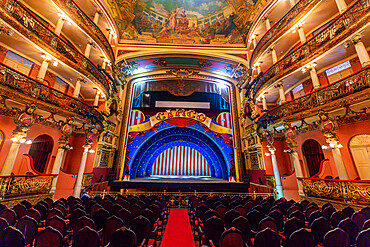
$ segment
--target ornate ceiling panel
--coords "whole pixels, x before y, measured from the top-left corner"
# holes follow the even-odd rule
[[[121,43],[160,43],[180,45],[200,44],[219,45],[232,45],[236,46],[244,44],[243,33],[246,33],[258,11],[259,12],[265,4],[266,0],[255,1],[251,0],[147,0],[105,0],[109,7],[119,29]]]

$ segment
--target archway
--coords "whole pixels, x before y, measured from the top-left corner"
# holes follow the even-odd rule
[[[317,141],[312,139],[308,139],[303,143],[302,148],[303,155],[305,159],[307,167],[308,167],[309,175],[312,176],[316,175],[319,172],[320,168],[321,161],[325,159],[322,149],[320,145]]]
[[[370,135],[364,134],[360,135],[357,135],[351,138],[349,145],[352,156],[360,178],[363,180],[370,180],[370,147]]]
[[[33,140],[33,141],[29,151],[29,155],[32,157],[33,163],[34,168],[37,172],[44,173],[46,165],[48,161],[52,151],[53,147],[53,139],[48,135],[41,135],[37,137]]]

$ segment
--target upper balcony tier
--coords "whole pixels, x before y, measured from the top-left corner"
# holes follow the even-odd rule
[[[317,59],[318,59],[339,45],[353,35],[362,30],[369,24],[370,14],[370,7],[369,9],[370,0],[358,0],[342,14],[336,18],[324,29],[309,40],[282,58],[276,63],[272,65],[269,69],[262,74],[251,88],[251,95],[255,98],[262,92],[268,88],[273,84]]]
[[[106,37],[98,26],[90,19],[88,15],[84,13],[78,5],[72,0],[53,0],[54,3],[75,23],[89,36],[96,42],[98,46],[102,48],[107,57],[114,63],[115,59],[113,51],[111,46]]]
[[[42,50],[73,69],[94,83],[104,94],[109,96],[112,90],[112,82],[87,58],[76,49],[68,42],[63,39],[50,30],[44,23],[40,21],[24,6],[20,3],[12,0],[8,0],[0,2],[0,18],[2,19],[23,36],[35,44]]]
[[[103,121],[104,119],[102,115],[98,111],[82,102],[55,89],[49,87],[18,72],[3,64],[0,64],[0,95],[6,98],[19,101],[23,103],[33,103],[37,102],[38,108],[67,117],[75,116],[81,119],[85,119],[94,118],[99,121]]]
[[[258,42],[256,47],[254,49],[250,61],[250,66],[252,67],[256,59],[261,56],[264,52],[284,34],[292,28],[308,13],[322,0],[301,0],[292,8],[278,21],[266,32]]]
[[[334,83],[308,94],[273,108],[260,117],[257,122],[257,126],[268,126],[286,120],[291,122],[315,115],[321,109],[329,111],[348,105],[368,100],[370,85],[370,66],[363,69],[356,73]]]

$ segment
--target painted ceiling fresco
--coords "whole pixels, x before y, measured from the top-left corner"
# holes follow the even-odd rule
[[[246,2],[243,0],[110,0],[109,5],[113,15],[120,30],[120,38],[121,42],[169,43],[176,44],[213,44],[217,45],[228,44],[240,44],[244,43],[241,33],[240,16],[235,15],[234,10],[247,11],[248,7],[253,7],[256,3],[251,0]]]

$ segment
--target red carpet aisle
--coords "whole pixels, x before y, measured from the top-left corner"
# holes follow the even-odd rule
[[[171,209],[170,214],[161,245],[161,247],[195,247],[195,244],[190,224],[188,215],[186,209]]]

